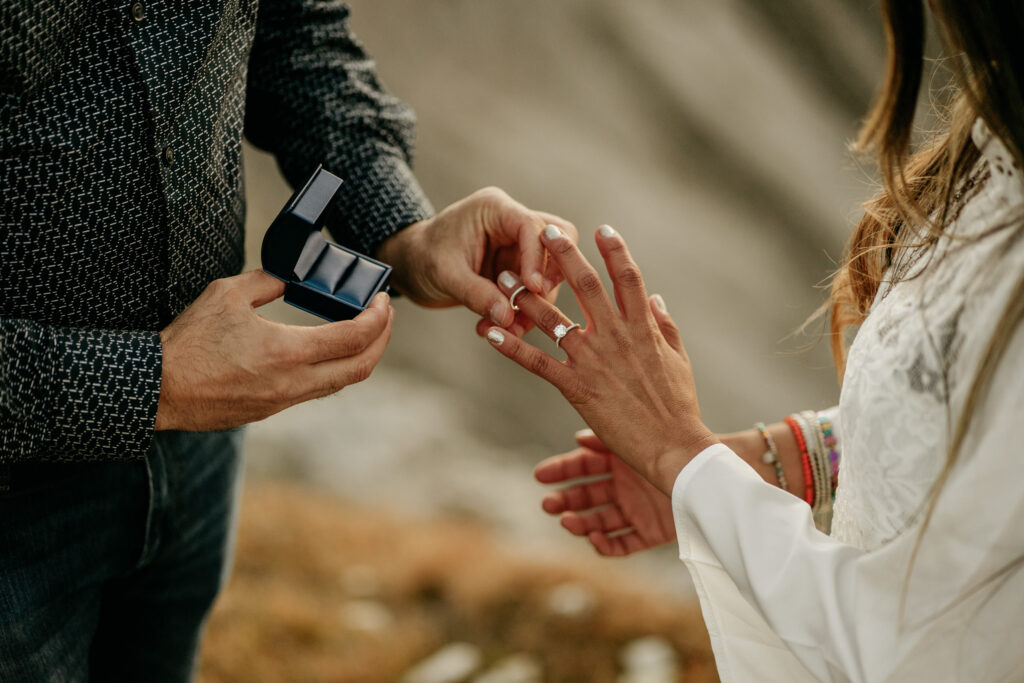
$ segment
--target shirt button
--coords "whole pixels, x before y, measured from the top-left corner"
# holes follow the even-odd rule
[[[141,22],[145,17],[145,12],[143,4],[140,2],[135,2],[131,7],[130,11],[132,19],[137,22]]]
[[[167,166],[172,166],[174,162],[174,153],[172,147],[168,146],[163,149],[162,154],[162,159],[163,163]]]

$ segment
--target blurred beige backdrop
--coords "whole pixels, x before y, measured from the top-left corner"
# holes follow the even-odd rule
[[[498,185],[529,206],[558,213],[578,225],[586,254],[597,258],[591,234],[607,221],[625,235],[652,291],[662,294],[681,329],[696,370],[703,415],[713,430],[732,431],[806,407],[824,407],[838,400],[838,388],[824,343],[809,354],[792,353],[809,338],[785,339],[824,299],[820,289],[871,186],[845,149],[882,73],[884,48],[872,4],[839,0],[557,0],[354,0],[352,22],[390,90],[414,107],[419,117],[416,175],[438,208],[486,185]],[[507,362],[474,334],[475,317],[463,310],[425,311],[398,300],[394,338],[383,363],[369,381],[323,400],[290,409],[250,428],[249,461],[251,474],[300,478],[359,501],[377,502],[416,514],[457,514],[482,519],[507,541],[544,552],[584,551],[538,511],[541,492],[528,475],[537,459],[572,447],[572,432],[584,425],[553,389]],[[255,266],[263,230],[289,194],[270,156],[246,148],[250,268]],[[686,590],[682,567],[667,570],[672,549],[634,564]],[[316,324],[311,317],[277,302],[265,310],[274,319]],[[559,301],[572,316],[578,311],[567,288]]]

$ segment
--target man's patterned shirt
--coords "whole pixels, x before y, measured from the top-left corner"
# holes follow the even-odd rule
[[[327,0],[217,0],[147,0],[114,2],[78,0],[3,0],[0,11],[0,461],[117,459],[143,456],[151,440],[160,387],[161,351],[158,333],[214,279],[238,273],[243,263],[244,198],[241,159],[241,136],[274,154],[288,182],[300,185],[318,163],[346,179],[327,225],[337,240],[371,253],[392,233],[432,212],[409,169],[413,124],[412,112],[381,89],[371,62],[349,31],[347,7]]]

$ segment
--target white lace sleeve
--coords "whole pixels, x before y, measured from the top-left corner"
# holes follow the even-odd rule
[[[910,582],[905,584],[909,560],[920,531],[920,518],[883,546],[870,552],[837,541],[813,529],[808,505],[762,481],[739,457],[720,444],[705,450],[679,474],[672,497],[681,556],[695,581],[723,681],[834,681],[1019,680],[1024,670],[1024,565],[1024,468],[1022,422],[1024,415],[1024,331],[1019,329],[974,420],[960,459],[942,493],[916,559]]]

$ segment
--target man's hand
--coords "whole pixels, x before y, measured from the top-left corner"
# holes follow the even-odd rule
[[[377,254],[379,259],[393,266],[392,286],[417,304],[428,307],[446,307],[461,304],[483,317],[477,332],[482,335],[490,325],[496,324],[520,334],[533,324],[514,314],[506,297],[493,282],[500,272],[507,270],[518,273],[531,291],[553,299],[563,275],[547,257],[539,237],[546,224],[555,224],[575,242],[577,233],[574,225],[556,216],[530,210],[497,188],[485,188],[449,206],[433,218],[413,224],[384,242]]]
[[[259,270],[212,282],[194,303],[160,333],[163,348],[162,383],[155,428],[200,431],[229,428],[260,420],[296,403],[334,393],[346,386],[367,379],[382,356],[391,334],[393,313],[386,294],[379,294],[368,309],[354,319],[312,327],[290,326],[263,319],[254,309],[283,295],[284,283]]]

